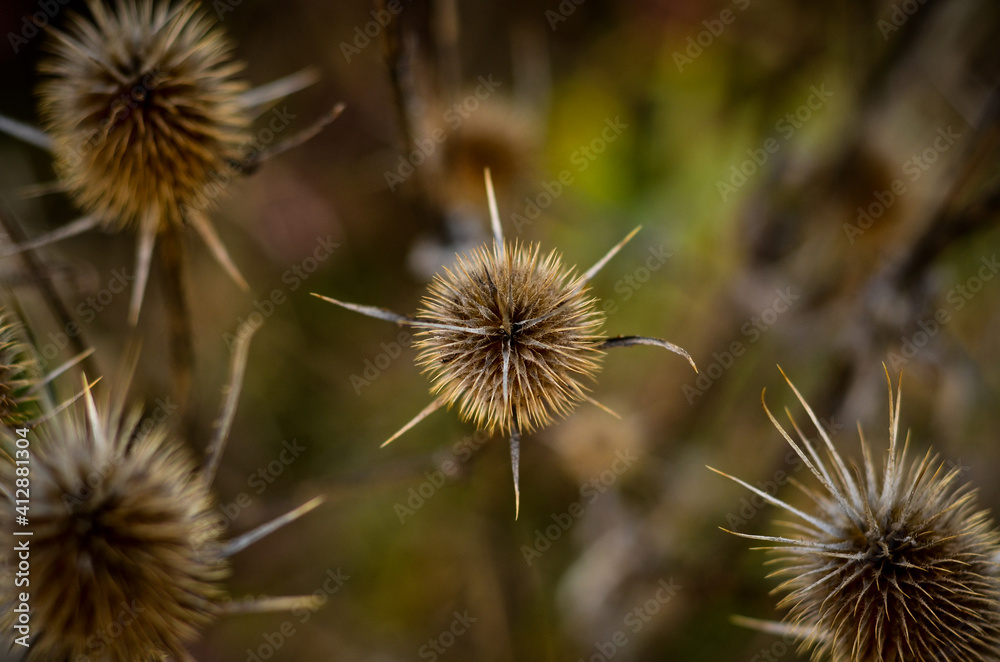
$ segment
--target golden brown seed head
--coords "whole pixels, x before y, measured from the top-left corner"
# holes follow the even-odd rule
[[[3,556],[15,565],[13,530],[31,530],[30,547],[32,624],[35,635],[28,660],[102,659],[117,662],[158,659],[168,654],[187,660],[182,648],[212,616],[222,595],[219,583],[228,571],[219,546],[220,522],[213,512],[213,500],[190,455],[159,426],[143,433],[138,410],[122,418],[106,409],[93,418],[75,406],[29,432],[31,447],[31,499],[28,528],[15,523],[13,504],[5,504],[0,515]],[[0,586],[0,599],[5,631],[10,632],[12,603],[17,601],[13,581]],[[14,468],[7,461],[0,464],[4,487],[14,485]]]
[[[586,396],[582,379],[593,377],[603,355],[597,335],[604,320],[578,277],[562,266],[559,254],[554,250],[543,258],[537,245],[505,244],[499,252],[482,246],[468,257],[459,257],[453,269],[435,277],[417,315],[418,320],[456,328],[430,328],[418,333],[419,363],[432,378],[434,392],[442,395],[449,405],[458,403],[461,417],[480,426],[509,432],[515,427],[529,432],[569,413]]]
[[[246,85],[234,78],[242,67],[231,59],[232,44],[193,1],[154,3],[150,0],[117,0],[114,11],[95,1],[89,2],[93,20],[75,15],[67,32],[54,32],[50,48],[53,54],[40,65],[39,72],[52,76],[39,86],[41,115],[54,144],[55,167],[61,181],[83,210],[96,215],[107,228],[121,229],[143,223],[156,228],[182,222],[185,205],[200,205],[216,174],[226,172],[230,161],[241,159],[240,145],[246,141],[249,119],[239,97]]]
[[[959,483],[960,469],[946,470],[930,452],[915,462],[896,446],[899,405],[898,395],[894,412],[891,407],[892,431],[885,467],[878,471],[865,442],[863,468],[848,468],[824,435],[826,461],[808,449],[809,442],[800,436],[803,462],[810,458],[825,489],[808,492],[816,506],[808,512],[797,512],[782,504],[801,521],[782,524],[793,532],[788,538],[762,537],[779,544],[773,550],[778,568],[774,575],[786,579],[777,590],[786,594],[778,606],[788,607],[786,622],[812,652],[812,659],[859,662],[947,662],[1000,659],[1000,582],[997,564],[1000,537],[987,512],[976,506],[975,491]]]
[[[868,522],[850,516],[826,495],[820,507],[834,533],[818,532],[802,538],[823,546],[812,550],[782,551],[778,555],[782,575],[790,577],[785,587],[790,622],[826,635],[817,643],[812,659],[938,662],[1000,658],[1000,584],[992,556],[997,550],[998,536],[986,512],[977,508],[973,492],[958,484],[958,468],[947,472],[930,455],[913,464],[902,453],[898,459],[900,469],[889,481],[897,481],[890,494],[880,499],[880,485],[862,485],[864,497],[873,504]]]

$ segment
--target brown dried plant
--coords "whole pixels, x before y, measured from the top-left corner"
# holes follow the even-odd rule
[[[32,429],[0,426],[0,446],[5,456],[0,463],[0,536],[4,541],[0,559],[11,568],[18,563],[14,545],[28,539],[30,546],[30,583],[17,588],[12,580],[0,586],[0,618],[6,637],[15,632],[22,592],[30,595],[31,631],[27,660],[99,659],[120,662],[157,659],[191,660],[184,645],[194,639],[205,625],[221,614],[317,607],[313,597],[267,598],[238,602],[228,601],[222,580],[229,574],[229,557],[322,503],[319,497],[278,518],[229,541],[225,540],[225,520],[216,509],[211,486],[234,415],[248,350],[249,335],[236,347],[225,402],[202,467],[165,421],[150,425],[141,407],[126,409],[124,395],[133,367],[124,372],[118,383],[124,390],[94,398],[93,385],[84,381],[83,397],[54,408]],[[15,508],[15,480],[30,480],[30,502],[22,508]],[[14,538],[14,531],[30,531],[30,538]]]
[[[112,9],[97,0],[89,0],[90,18],[74,13],[65,31],[51,30],[50,55],[38,65],[45,78],[38,88],[44,133],[5,118],[4,127],[10,132],[52,152],[59,188],[67,193],[86,215],[49,234],[1,252],[1,256],[45,245],[96,227],[115,232],[129,229],[137,234],[136,279],[130,306],[130,323],[137,322],[158,237],[177,251],[175,238],[188,226],[194,229],[220,264],[243,290],[249,288],[223,245],[206,213],[230,180],[255,168],[265,158],[282,150],[280,144],[267,151],[255,144],[249,128],[256,114],[272,102],[314,82],[315,76],[307,70],[253,90],[239,76],[244,66],[233,58],[233,43],[195,1],[116,0]],[[310,135],[340,112],[336,110],[311,129]],[[181,262],[178,256],[168,256],[170,265]]]
[[[418,363],[433,382],[434,401],[382,445],[388,444],[441,406],[458,405],[460,417],[490,431],[498,429],[510,437],[516,513],[519,509],[518,465],[521,432],[537,430],[566,415],[582,400],[597,404],[587,393],[586,381],[593,380],[606,349],[641,344],[660,346],[683,356],[698,370],[687,351],[664,340],[635,336],[608,338],[599,335],[604,319],[586,285],[640,228],[636,228],[583,275],[565,267],[555,249],[542,258],[539,245],[505,242],[490,175],[486,170],[486,186],[494,237],[493,248],[483,246],[466,256],[458,256],[454,267],[435,277],[419,312],[411,317],[380,308],[349,303],[316,294],[319,298],[362,314],[418,329]]]
[[[898,387],[894,402],[890,383],[889,449],[880,472],[862,435],[863,466],[847,465],[799,391],[787,381],[821,436],[822,450],[806,437],[788,412],[799,441],[792,438],[763,404],[768,417],[823,487],[818,491],[791,480],[813,505],[804,511],[743,481],[723,474],[796,518],[779,524],[790,532],[789,536],[733,534],[767,543],[777,569],[770,576],[784,579],[774,592],[786,594],[777,606],[788,610],[783,624],[737,619],[752,627],[789,635],[801,642],[801,649],[812,651],[812,659],[842,662],[948,662],[1000,660],[1000,576],[997,564],[1000,536],[988,513],[976,504],[976,491],[960,483],[960,468],[947,469],[930,450],[918,462],[908,459],[909,436],[900,449],[898,443],[901,391]]]

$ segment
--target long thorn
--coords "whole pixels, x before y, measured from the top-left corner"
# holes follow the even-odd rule
[[[596,263],[582,275],[580,281],[581,285],[592,279],[603,267],[614,256],[642,229],[641,224],[634,229],[623,239],[619,243],[613,247]]]
[[[94,216],[84,216],[39,237],[25,242],[4,248],[0,253],[0,259],[27,251],[31,251],[83,233],[99,225],[99,219]]]
[[[52,409],[47,411],[41,416],[26,423],[27,426],[32,427],[53,419],[60,413],[70,407],[87,393],[103,379],[99,377],[84,385],[84,389],[62,402],[57,406]]]
[[[157,231],[155,220],[145,220],[139,231],[137,239],[136,264],[136,274],[131,295],[128,320],[131,327],[136,327],[141,309],[150,273],[154,246],[156,241]]]
[[[444,396],[440,396],[429,405],[383,443],[379,446],[382,448],[386,446],[416,425],[418,423],[445,404],[446,400]]]
[[[697,374],[698,369],[693,359],[686,350],[674,344],[664,340],[655,338],[635,336],[617,336],[617,337],[605,339],[599,346],[600,349],[608,349],[618,347],[624,347],[638,345],[646,345],[657,346],[668,350],[686,358]]]
[[[411,317],[397,313],[384,308],[344,302],[336,299],[315,293],[311,293],[311,295],[328,302],[367,316],[399,324],[414,324],[418,321]]]
[[[339,117],[345,107],[345,103],[337,103],[332,109],[317,119],[305,129],[268,149],[263,150],[256,158],[244,162],[240,166],[247,171],[251,171],[262,163],[270,160],[306,142],[316,136],[327,126]]]
[[[515,520],[517,520],[519,515],[520,498],[519,481],[519,462],[520,440],[520,432],[516,423],[512,428],[511,432],[510,443],[512,469],[515,497]]]
[[[816,634],[812,629],[802,626],[792,624],[763,620],[737,615],[731,615],[730,620],[733,624],[777,636],[785,636],[790,635],[796,638],[805,638]]]
[[[320,77],[319,71],[311,66],[271,82],[249,90],[240,95],[240,101],[246,108],[253,109],[283,98],[308,87],[319,81]]]
[[[326,601],[315,595],[306,595],[304,596],[280,596],[252,598],[227,602],[221,606],[221,612],[230,615],[293,611],[300,609],[306,609],[313,612],[320,607]]]
[[[586,401],[619,420],[622,419],[621,415],[593,398],[584,394],[583,397]]]
[[[29,199],[41,197],[53,194],[65,192],[66,190],[65,186],[57,179],[52,181],[25,185],[18,188],[17,193],[18,197],[25,199]]]
[[[490,331],[485,327],[468,327],[430,322],[397,313],[384,308],[346,302],[341,301],[312,292],[311,295],[328,302],[367,316],[399,324],[406,324],[426,329],[435,329],[457,331],[462,333],[480,335],[490,335]]]
[[[25,394],[29,396],[36,394],[47,385],[73,367],[81,363],[94,353],[95,348],[91,348],[79,353],[62,364],[50,372],[42,379],[32,386]]]
[[[90,431],[93,438],[98,447],[98,451],[97,456],[100,457],[102,449],[109,445],[104,430],[101,425],[100,417],[98,413],[89,382],[88,382],[85,373],[82,377],[85,404],[86,406],[86,416]]]
[[[29,124],[18,121],[0,114],[0,132],[6,133],[26,143],[51,152],[53,148],[53,144],[50,136],[41,130]]]
[[[215,259],[237,285],[244,291],[249,291],[250,287],[231,258],[227,250],[210,221],[200,213],[189,213],[187,219],[204,242]]]
[[[306,514],[321,505],[326,499],[322,496],[318,496],[292,510],[233,539],[225,545],[222,552],[225,557],[231,556],[241,551],[256,542]]]
[[[484,171],[485,182],[492,229],[495,242],[495,249],[498,255],[503,249],[504,238],[499,215],[498,207],[491,175],[490,168],[486,167]]]
[[[221,411],[214,424],[215,432],[206,450],[203,476],[207,485],[211,485],[214,480],[233,422],[242,385],[249,351],[250,342],[258,327],[250,326],[245,332],[239,334],[230,365],[230,378],[225,390],[225,395]]]

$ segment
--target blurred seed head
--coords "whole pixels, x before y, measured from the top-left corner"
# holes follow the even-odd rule
[[[102,659],[118,662],[159,659],[168,654],[187,660],[183,647],[214,614],[222,594],[220,582],[228,572],[220,541],[221,527],[209,490],[197,471],[193,457],[160,425],[140,430],[141,413],[138,409],[123,416],[120,407],[103,402],[96,404],[86,392],[87,407],[73,406],[48,419],[29,433],[32,449],[30,524],[32,621],[35,633],[28,660]],[[0,534],[5,538],[2,555],[10,559],[15,544],[10,532],[23,528],[14,523],[14,507],[8,503],[0,512]],[[0,587],[4,626],[9,632],[17,589],[9,582]],[[14,467],[7,461],[0,463],[4,486],[14,485]]]
[[[191,659],[183,647],[218,615],[269,611],[316,610],[322,605],[315,595],[252,598],[231,602],[221,584],[229,572],[229,558],[323,504],[323,497],[316,497],[264,524],[224,541],[225,520],[216,509],[211,487],[233,423],[253,332],[237,338],[230,363],[230,377],[214,431],[200,462],[170,433],[168,421],[143,417],[141,407],[125,411],[124,398],[138,359],[136,347],[127,348],[117,394],[95,402],[89,383],[77,397],[56,406],[40,397],[41,416],[27,433],[31,500],[26,512],[16,511],[15,479],[24,480],[15,461],[22,431],[0,424],[0,574],[18,565],[15,530],[30,530],[32,643],[25,660],[98,660],[115,662]],[[0,627],[8,631],[17,621],[12,608],[21,601],[12,576],[0,584]],[[63,366],[68,368],[87,356],[86,352]]]
[[[449,328],[430,328],[418,333],[418,364],[432,377],[434,393],[442,394],[449,406],[458,403],[460,416],[490,430],[498,428],[509,434],[515,427],[530,432],[568,414],[585,396],[584,380],[595,375],[604,352],[599,347],[599,333],[603,320],[581,279],[564,267],[556,250],[541,258],[539,245],[505,244],[501,247],[479,248],[434,278],[417,318]]]
[[[451,210],[477,209],[481,206],[483,170],[489,168],[498,192],[512,192],[534,172],[541,140],[538,122],[531,111],[496,94],[482,101],[471,92],[464,100],[449,107],[444,104],[437,105],[427,114],[433,121],[425,120],[418,128],[425,144],[428,139],[434,141],[435,136],[447,135],[431,166],[432,193],[443,208]],[[475,99],[474,109],[455,109]]]
[[[824,490],[814,491],[794,482],[815,504],[808,514],[737,481],[797,517],[799,521],[779,523],[792,532],[789,537],[737,535],[777,543],[771,550],[778,568],[772,576],[785,578],[775,591],[786,594],[778,606],[789,609],[784,624],[811,651],[813,660],[909,662],[1000,659],[1000,582],[997,563],[1000,535],[986,512],[976,505],[976,491],[960,483],[960,469],[946,470],[930,451],[917,461],[907,457],[908,438],[902,449],[897,446],[900,405],[899,391],[893,406],[890,384],[890,447],[880,472],[862,438],[863,466],[847,466],[797,390],[792,388],[816,426],[825,448],[818,449],[791,420],[799,440],[794,441],[768,411],[772,421],[821,483]]]
[[[249,118],[239,96],[247,87],[234,77],[243,67],[231,59],[232,45],[193,0],[154,3],[150,0],[116,0],[113,10],[93,0],[89,4],[92,20],[75,14],[66,32],[54,31],[49,45],[52,55],[40,64],[39,71],[50,76],[39,88],[41,115],[53,141],[55,168],[64,186],[87,213],[96,215],[106,227],[117,230],[138,225],[157,227],[182,222],[185,205],[199,199],[213,181],[213,174],[225,170],[229,161],[241,159],[239,145],[247,140]]]

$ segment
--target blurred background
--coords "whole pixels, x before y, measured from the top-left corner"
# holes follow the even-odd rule
[[[234,558],[232,596],[315,594],[326,602],[319,611],[226,617],[190,648],[198,660],[797,660],[793,645],[730,623],[732,614],[779,619],[763,553],[718,528],[770,534],[776,512],[704,466],[730,472],[772,493],[789,494],[788,475],[808,479],[760,408],[762,389],[777,416],[786,405],[808,425],[775,364],[786,370],[846,455],[859,459],[858,422],[875,449],[885,448],[889,415],[884,363],[894,383],[903,374],[902,421],[918,454],[931,447],[978,488],[983,507],[1000,508],[1000,322],[999,5],[985,0],[907,0],[833,3],[556,0],[541,2],[222,0],[204,5],[232,37],[250,83],[262,84],[311,65],[320,82],[278,103],[254,128],[262,145],[304,129],[340,101],[345,112],[318,136],[227,187],[211,217],[253,291],[239,291],[192,233],[186,277],[197,360],[189,425],[172,417],[167,316],[155,268],[140,322],[144,356],[131,394],[201,449],[210,437],[226,378],[232,340],[244,322],[264,322],[253,341],[238,415],[217,482],[219,506],[235,536],[320,493],[327,504]],[[661,336],[688,349],[701,368],[697,376],[680,357],[649,347],[613,350],[593,388],[593,397],[620,414],[620,421],[589,404],[522,443],[520,518],[515,521],[507,439],[476,432],[453,412],[439,411],[390,446],[377,447],[432,399],[406,336],[397,327],[323,303],[309,292],[413,313],[435,271],[490,237],[482,169],[492,167],[506,236],[561,250],[567,263],[586,269],[638,224],[644,228],[592,281],[607,315],[606,334]],[[113,375],[127,335],[128,297],[113,283],[133,272],[134,237],[91,232],[40,251],[45,271],[103,374]],[[78,217],[65,195],[27,196],[28,187],[54,179],[49,155],[0,135],[0,196],[30,237]],[[44,35],[18,40],[45,2],[6,0],[0,8],[0,113],[35,122],[35,89]],[[64,325],[39,294],[38,274],[15,257],[0,262],[0,282],[20,303],[50,368],[74,353]],[[85,4],[59,3],[53,25]]]

